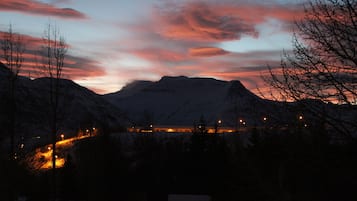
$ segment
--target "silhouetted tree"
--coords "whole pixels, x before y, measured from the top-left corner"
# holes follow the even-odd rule
[[[53,25],[50,22],[46,27],[43,38],[43,43],[41,55],[42,57],[42,67],[44,71],[49,78],[49,83],[48,87],[49,91],[49,116],[51,132],[51,139],[53,152],[52,152],[53,190],[53,198],[56,199],[56,176],[55,172],[56,164],[56,146],[58,127],[58,116],[60,108],[59,107],[59,100],[61,92],[60,82],[62,77],[62,71],[64,66],[64,62],[65,56],[67,52],[67,45],[64,38],[60,34],[58,27]]]
[[[305,6],[305,17],[301,20],[295,22],[297,29],[294,35],[292,55],[285,52],[282,59],[280,71],[276,71],[269,67],[270,72],[270,76],[263,79],[273,88],[277,90],[281,97],[287,100],[292,100],[297,101],[307,99],[315,99],[320,100],[326,103],[337,103],[349,105],[351,109],[356,110],[353,106],[357,101],[357,0],[310,0]],[[328,123],[340,133],[350,138],[352,132],[356,131],[357,125],[355,121],[344,118],[338,118],[334,113],[325,117],[326,123]],[[317,116],[321,117],[323,109],[305,106]]]
[[[5,98],[8,100],[9,107],[7,110],[9,126],[10,144],[9,159],[12,160],[16,159],[17,157],[15,149],[15,139],[16,133],[15,133],[17,109],[16,98],[16,93],[18,82],[18,76],[24,60],[23,54],[25,50],[25,45],[23,39],[21,35],[13,32],[12,25],[13,24],[9,24],[8,31],[3,33],[1,41],[2,56],[5,64],[10,71],[11,71],[8,75],[8,97]],[[14,169],[9,169],[9,192],[12,196],[11,199],[15,199],[15,175],[16,174]]]
[[[1,48],[3,52],[2,56],[5,63],[11,72],[8,77],[9,89],[8,88],[9,93],[9,97],[8,97],[10,105],[9,114],[10,124],[10,141],[11,139],[10,146],[11,146],[10,151],[10,158],[14,159],[15,155],[15,135],[16,113],[16,87],[19,73],[21,68],[24,61],[24,57],[23,54],[25,50],[25,45],[23,39],[21,35],[14,32],[13,33],[12,24],[9,24],[8,31],[3,33],[3,36],[1,40]]]

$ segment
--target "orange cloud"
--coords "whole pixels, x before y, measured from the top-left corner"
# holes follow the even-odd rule
[[[36,78],[39,77],[48,76],[43,72],[45,71],[41,66],[42,57],[40,51],[43,40],[42,38],[35,37],[27,35],[21,34],[21,39],[25,46],[26,51],[23,54],[24,61],[22,65],[20,74],[24,76],[28,76]],[[101,76],[106,74],[104,70],[96,61],[89,59],[67,54],[65,57],[64,63],[63,74],[64,78],[73,79],[77,79],[96,76]],[[18,34],[14,33],[14,37],[17,38]],[[0,35],[4,34],[4,32],[0,32]],[[68,43],[68,48],[72,47]],[[4,60],[3,63],[7,63]],[[1,44],[1,38],[0,41]]]
[[[158,48],[143,48],[145,49],[140,49],[131,51],[134,55],[147,60],[155,62],[161,61],[170,62],[179,62],[184,60],[187,59],[187,55],[184,53],[179,52],[166,49]]]
[[[20,37],[21,42],[25,45],[27,49],[37,49],[43,44],[43,40],[42,38],[34,37],[29,35],[13,33],[13,38],[18,39]],[[0,41],[2,41],[4,35],[8,34],[9,33],[5,32],[0,31]]]
[[[54,6],[50,4],[44,3],[34,0],[1,0],[0,3],[0,11],[7,11],[20,12],[35,15],[48,15],[56,17],[65,18],[79,19],[83,19],[87,18],[84,14],[76,10],[69,8],[59,8]]]
[[[170,9],[159,12],[158,13],[157,17],[161,27],[160,34],[168,38],[183,40],[202,41],[208,41],[212,42],[232,40],[238,40],[243,34],[252,35],[258,35],[253,25],[245,22],[235,16],[231,16],[217,12],[215,7],[203,3],[193,2],[186,5],[178,9]]]
[[[261,4],[255,3],[227,4],[222,3],[215,5],[215,11],[221,15],[225,14],[228,15],[239,16],[240,19],[254,24],[258,24],[264,22],[266,19],[271,18],[277,19],[289,23],[295,20],[303,19],[304,14],[304,10],[302,5],[298,4],[291,4],[287,5],[281,4]]]
[[[189,51],[189,55],[192,56],[204,57],[211,56],[224,55],[229,53],[229,52],[224,50],[220,48],[214,47],[197,47],[195,48],[190,48]]]
[[[289,6],[280,4],[239,3],[227,2],[193,1],[182,4],[169,3],[162,7],[158,8],[155,12],[154,19],[159,25],[159,33],[164,37],[177,40],[204,42],[217,42],[233,40],[239,40],[243,35],[258,36],[258,32],[255,26],[264,22],[270,18],[278,19],[289,24],[295,20],[301,19],[304,15],[303,9],[301,5],[294,4]]]
[[[93,61],[80,58],[74,58],[73,56],[67,55],[65,58],[65,63],[63,69],[62,75],[63,78],[75,80],[76,79],[81,79],[91,77],[102,76],[106,74],[104,70],[97,64]],[[32,58],[37,58],[38,60],[38,55],[25,55],[25,59],[20,70],[20,75],[24,76],[28,76],[33,78],[44,77],[48,76],[45,69],[43,68],[41,63]],[[66,59],[77,60],[74,64],[68,64]]]

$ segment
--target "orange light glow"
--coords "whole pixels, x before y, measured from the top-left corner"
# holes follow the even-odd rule
[[[56,166],[56,168],[60,168],[64,166],[65,160],[64,158],[57,158],[55,162]],[[53,167],[53,165],[51,160],[48,161],[39,168],[43,170],[54,168]]]
[[[28,156],[25,160],[25,161],[30,168],[37,171],[40,170],[47,170],[52,168],[52,158],[53,150],[51,146],[47,144],[47,146],[39,148],[37,148],[32,156]],[[72,147],[74,142],[81,139],[89,137],[90,136],[82,136],[80,137],[75,137],[66,139],[56,142],[56,153],[55,157],[56,159],[55,164],[56,162],[56,168],[61,168],[63,167],[65,163],[65,159],[62,157],[68,149]]]

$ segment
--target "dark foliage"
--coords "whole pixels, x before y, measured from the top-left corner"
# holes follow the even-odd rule
[[[357,147],[355,143],[337,144],[329,143],[324,134],[323,129],[299,127],[287,131],[276,130],[271,128],[255,129],[250,135],[250,141],[248,145],[244,144],[241,137],[237,134],[227,135],[194,134],[190,136],[159,136],[164,134],[131,134],[130,143],[123,137],[108,135],[97,136],[80,142],[68,157],[66,164],[61,170],[57,172],[60,183],[58,189],[60,200],[167,200],[169,194],[202,194],[209,195],[213,201],[227,201],[240,200],[244,201],[297,200],[350,201],[357,199],[354,188],[357,184]],[[48,183],[50,174],[46,173],[35,175],[28,174],[26,170],[8,161],[3,160],[1,164],[1,178],[6,178],[6,171],[16,171],[17,180],[13,182],[18,185],[16,195],[27,195],[30,200],[46,200],[49,195]],[[8,168],[13,164],[18,168]],[[7,192],[7,187],[0,188]]]

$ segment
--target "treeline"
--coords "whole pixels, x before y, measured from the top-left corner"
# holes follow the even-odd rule
[[[200,194],[209,195],[213,201],[232,200],[322,200],[326,201],[331,200],[341,201],[356,200],[357,196],[354,189],[357,183],[357,160],[356,156],[357,147],[354,142],[343,144],[330,143],[323,134],[313,130],[296,129],[283,131],[279,130],[253,130],[249,135],[248,142],[243,139],[244,134],[224,135],[176,135],[172,136],[165,134],[131,134],[103,135],[88,139],[79,143],[68,157],[65,167],[57,171],[57,192],[60,200],[167,200],[168,194]],[[18,195],[26,195],[29,200],[48,200],[51,190],[49,186],[51,172],[30,174],[23,169],[17,173],[17,185]]]

